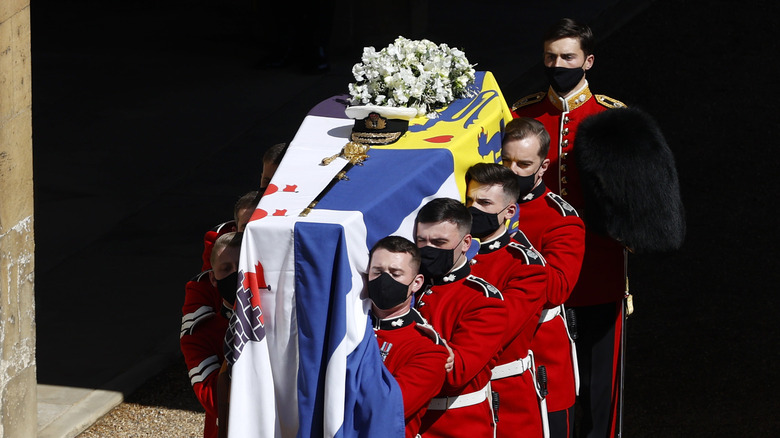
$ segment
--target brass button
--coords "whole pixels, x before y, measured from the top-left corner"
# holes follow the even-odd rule
[[[567,188],[564,188],[562,189],[560,194],[563,196],[567,196],[568,194],[567,190],[565,189]]]
[[[569,142],[569,140],[568,139],[564,139],[561,144],[562,144],[563,148],[564,147],[568,146]]]
[[[568,155],[568,152],[563,152],[561,156],[561,159],[567,159]]]
[[[569,128],[564,128],[562,131],[562,135],[568,135],[569,131]]]
[[[562,164],[561,163],[560,168],[562,172],[566,172],[567,170],[567,166],[566,164]]]
[[[565,176],[561,178],[561,183],[563,184],[567,184],[568,182],[568,180]]]
[[[563,120],[563,124],[565,124],[569,123],[570,119],[569,120],[568,116],[565,116]]]

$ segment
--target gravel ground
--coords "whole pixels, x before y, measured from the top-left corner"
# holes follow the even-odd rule
[[[78,438],[99,438],[108,437],[117,438],[166,437],[203,437],[204,411],[193,394],[183,360],[180,360],[143,385],[118,406],[81,434]]]

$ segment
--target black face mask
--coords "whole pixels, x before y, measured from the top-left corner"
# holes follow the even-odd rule
[[[384,310],[388,310],[393,308],[404,302],[408,297],[409,286],[399,282],[392,278],[390,274],[386,272],[382,272],[378,277],[368,282],[367,287],[369,297],[377,308]]]
[[[536,176],[541,168],[541,164],[540,167],[533,173],[531,175],[525,176],[516,175],[516,176],[520,190],[519,192],[518,201],[521,200],[533,190],[536,182]]]
[[[531,175],[525,176],[516,175],[517,180],[520,187],[520,192],[518,197],[518,201],[523,199],[526,195],[532,191],[534,186],[535,181],[535,177],[536,173]]]
[[[498,217],[508,206],[503,209],[498,213],[494,214],[485,212],[473,206],[468,208],[469,212],[471,213],[472,219],[471,236],[481,239],[497,231],[501,224]]]
[[[223,299],[232,305],[230,306],[234,305],[236,298],[238,278],[238,272],[236,271],[222,279],[216,280],[218,289]]]
[[[549,83],[556,92],[560,94],[565,94],[572,90],[579,82],[585,74],[585,71],[580,67],[571,68],[563,67],[545,67],[545,73]]]
[[[420,271],[427,279],[440,278],[450,271],[454,264],[454,249],[443,249],[430,246],[426,246],[421,248],[420,247],[421,261]]]

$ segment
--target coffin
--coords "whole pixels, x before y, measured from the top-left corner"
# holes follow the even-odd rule
[[[323,158],[337,156],[348,141],[355,121],[345,116],[346,96],[335,96],[316,105],[303,121],[246,230],[242,249],[236,312],[227,336],[228,361],[233,365],[229,436],[373,436],[403,436],[403,405],[397,385],[384,367],[367,317],[370,304],[364,292],[369,247],[386,235],[400,235],[412,240],[413,221],[419,208],[431,198],[448,197],[463,200],[466,170],[477,162],[500,162],[501,131],[512,116],[491,72],[477,72],[474,97],[454,101],[433,119],[423,117],[411,119],[408,130],[395,144],[371,147],[363,164],[354,165],[341,156],[323,166]]]

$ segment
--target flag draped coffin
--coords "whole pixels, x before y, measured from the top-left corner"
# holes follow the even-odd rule
[[[398,385],[384,367],[367,317],[370,303],[363,294],[370,246],[391,233],[412,239],[413,220],[419,208],[431,198],[446,197],[463,200],[466,170],[476,162],[499,162],[502,129],[512,116],[491,73],[477,72],[474,97],[457,100],[438,112],[438,119],[416,118],[410,121],[408,131],[394,144],[371,147],[364,164],[352,167],[341,157],[324,166],[321,160],[339,153],[349,139],[354,120],[345,117],[345,97],[332,97],[313,108],[305,118],[246,229],[241,252],[240,279],[236,310],[226,337],[227,357],[232,366],[229,437],[398,437],[404,434],[403,403]],[[333,180],[347,165],[346,180]]]

